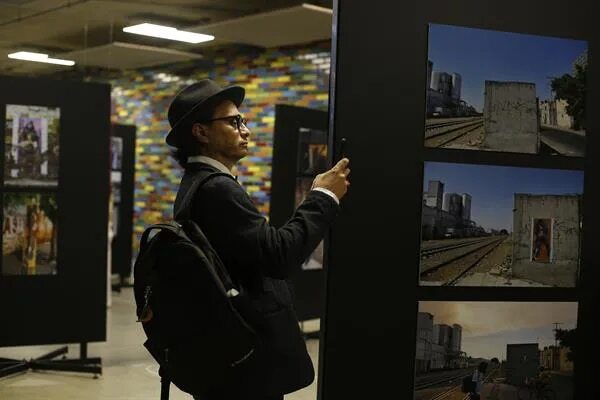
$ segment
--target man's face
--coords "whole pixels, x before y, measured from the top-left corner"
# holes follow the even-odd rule
[[[201,124],[205,131],[204,135],[206,139],[200,140],[204,143],[207,155],[235,164],[239,160],[248,155],[248,138],[250,134],[249,130],[244,124],[240,124],[239,131],[234,117],[240,114],[239,110],[233,102],[227,100],[219,104],[216,108],[212,118],[214,119],[228,117],[232,117]]]

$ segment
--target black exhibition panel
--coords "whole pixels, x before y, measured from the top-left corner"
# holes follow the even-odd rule
[[[328,113],[324,111],[301,107],[280,104],[275,106],[275,121],[273,145],[272,178],[272,186],[269,219],[274,226],[282,226],[293,214],[295,207],[295,195],[299,179],[310,183],[318,171],[299,170],[302,164],[301,155],[299,148],[302,135],[309,135],[314,132],[322,133],[325,140],[319,141],[324,144],[324,151],[327,147],[327,135]],[[324,298],[325,286],[324,269],[301,269],[294,272],[291,278],[294,290],[296,311],[300,321],[321,318],[324,308]]]
[[[0,274],[0,346],[82,343],[106,340],[106,288],[107,234],[109,182],[110,86],[105,84],[11,77],[0,77],[0,125],[5,136],[7,105],[18,105],[59,108],[60,114],[58,145],[58,185],[50,188],[39,188],[34,191],[55,195],[58,226],[56,269],[55,274]],[[3,192],[32,192],[32,188],[7,187],[6,176],[3,182]],[[9,152],[3,135],[3,155]],[[3,156],[1,165],[3,172],[6,161]]]
[[[136,127],[132,125],[112,124],[111,137],[116,138],[119,145],[117,149],[120,156],[116,156],[118,160],[111,161],[111,173],[118,175],[120,181],[117,187],[113,186],[114,190],[119,194],[113,193],[113,206],[115,235],[112,241],[112,274],[118,274],[122,280],[130,277],[132,272],[133,214],[135,171],[135,157]]]
[[[329,131],[335,156],[339,155],[341,139],[345,138],[345,152],[350,159],[351,187],[342,202],[341,214],[332,229],[327,256],[325,313],[321,325],[323,339],[320,346],[319,399],[330,400],[349,398],[413,398],[418,306],[419,300],[524,302],[578,302],[577,351],[574,374],[575,399],[600,398],[597,361],[600,355],[595,336],[599,330],[600,286],[597,239],[600,235],[600,140],[596,133],[600,128],[600,122],[594,111],[600,103],[600,63],[594,63],[595,55],[600,53],[600,35],[589,0],[562,1],[552,0],[518,1],[514,0],[494,1],[460,0],[452,2],[424,1],[396,2],[377,0],[368,2],[335,0],[334,7]],[[429,161],[584,170],[583,234],[578,288],[444,287],[419,286],[419,271],[424,164]],[[588,41],[588,85],[585,158],[552,157],[424,148],[428,42],[429,23],[582,40]]]

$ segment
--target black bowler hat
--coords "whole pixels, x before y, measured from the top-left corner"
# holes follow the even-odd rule
[[[231,86],[223,89],[210,79],[204,79],[185,88],[178,93],[170,105],[168,111],[168,119],[171,129],[166,138],[167,145],[178,147],[181,135],[187,132],[180,132],[179,128],[187,122],[191,116],[195,115],[209,107],[213,106],[224,100],[231,100],[238,108],[243,100],[245,95],[245,91],[243,87],[237,86]]]

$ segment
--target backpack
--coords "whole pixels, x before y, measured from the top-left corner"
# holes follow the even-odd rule
[[[471,393],[475,392],[476,386],[476,382],[473,381],[473,377],[472,375],[468,375],[463,378],[461,387],[461,391],[464,393]]]
[[[183,391],[193,395],[208,391],[210,387],[223,382],[233,369],[251,359],[259,345],[257,334],[238,311],[248,307],[246,296],[241,288],[234,285],[225,267],[201,230],[189,217],[192,198],[199,187],[214,176],[227,174],[212,173],[202,179],[195,181],[184,197],[182,211],[176,220],[152,225],[146,228],[141,237],[139,254],[134,265],[134,290],[137,314],[147,338],[144,345],[160,366],[159,373],[163,379],[163,396],[166,384],[167,397],[169,380]]]

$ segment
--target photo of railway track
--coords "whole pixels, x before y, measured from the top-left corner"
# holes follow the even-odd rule
[[[585,150],[585,127],[587,56],[587,42],[582,41],[434,24],[430,24],[427,69],[427,94],[424,142],[425,147],[557,155],[583,157]]]
[[[580,205],[583,193],[583,171],[426,162],[424,173],[420,261],[420,284],[439,286],[508,286],[539,287],[574,287],[577,279],[579,264],[580,233],[582,221]]]
[[[420,301],[418,314],[415,365],[414,400],[467,400],[473,398],[463,391],[465,380],[477,383],[471,388],[484,400],[573,400],[573,374],[576,357],[573,351],[577,317],[577,303],[569,302],[544,303],[540,302],[458,302]]]

